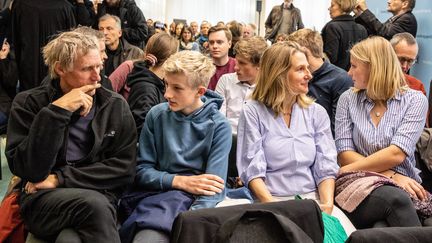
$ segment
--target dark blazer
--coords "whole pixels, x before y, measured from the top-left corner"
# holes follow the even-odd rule
[[[356,22],[365,26],[367,30],[369,35],[378,35],[390,40],[395,34],[400,33],[407,32],[411,34],[416,38],[417,30],[417,24],[416,17],[409,11],[403,14],[389,18],[385,23],[381,23],[371,11],[367,9],[362,14],[355,18]]]
[[[350,66],[350,58],[349,51],[352,46],[358,42],[364,39],[368,36],[366,29],[361,25],[355,22],[353,17],[349,15],[342,15],[337,17],[336,17],[326,24],[322,30],[322,36],[324,44],[324,52],[327,56],[331,63],[347,71],[349,70]]]

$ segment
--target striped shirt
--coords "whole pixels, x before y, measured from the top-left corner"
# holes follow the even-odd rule
[[[359,153],[364,156],[368,156],[391,145],[395,145],[401,149],[407,155],[404,161],[392,169],[399,173],[412,178],[421,183],[419,171],[415,166],[416,162],[414,157],[415,147],[418,140],[425,125],[428,102],[426,98],[421,92],[410,89],[402,93],[398,92],[395,96],[387,101],[387,110],[383,115],[377,127],[373,123],[370,116],[370,112],[374,106],[374,102],[366,96],[366,92],[362,91],[355,93],[351,88],[340,96],[336,113],[336,145],[338,153],[351,150]]]

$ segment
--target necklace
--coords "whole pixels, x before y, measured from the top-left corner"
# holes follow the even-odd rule
[[[291,116],[291,113],[285,112],[282,114],[285,116]]]
[[[382,116],[381,115],[381,113],[379,112],[375,112],[375,116],[378,117]]]

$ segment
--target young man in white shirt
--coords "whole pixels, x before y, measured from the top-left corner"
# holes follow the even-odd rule
[[[236,73],[231,73],[225,74],[220,78],[215,90],[218,93],[225,99],[220,110],[227,118],[231,125],[233,134],[237,134],[237,126],[240,112],[252,93],[255,87],[255,78],[258,73],[260,59],[263,53],[267,48],[267,44],[264,38],[255,36],[247,39],[242,39],[236,44],[234,48],[236,55],[235,59],[236,61],[234,69]]]

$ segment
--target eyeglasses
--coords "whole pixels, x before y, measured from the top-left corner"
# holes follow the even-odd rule
[[[398,59],[402,65],[403,64],[406,62],[409,66],[410,64],[410,66],[415,64],[417,61],[417,59],[413,59],[401,56],[398,56]]]

